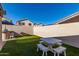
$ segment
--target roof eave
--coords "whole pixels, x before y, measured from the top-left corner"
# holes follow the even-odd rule
[[[61,19],[55,23],[53,24],[58,24],[62,22],[66,21],[74,17],[79,15],[79,11],[66,17]]]

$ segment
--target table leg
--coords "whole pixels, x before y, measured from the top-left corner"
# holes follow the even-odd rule
[[[66,49],[64,52],[64,56],[66,56]]]
[[[43,57],[44,55],[44,50],[42,55]]]

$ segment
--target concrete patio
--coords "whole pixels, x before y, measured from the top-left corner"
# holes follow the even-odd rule
[[[66,44],[79,48],[79,35],[75,35],[77,36],[71,36],[59,37],[55,37],[59,39],[60,39]]]

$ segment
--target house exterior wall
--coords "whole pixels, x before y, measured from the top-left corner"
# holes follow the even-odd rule
[[[2,34],[1,36],[2,33],[2,25],[0,20],[0,41],[2,37]],[[1,17],[0,19],[1,21]]]
[[[34,26],[34,35],[37,35],[43,37],[57,37],[70,36],[79,35],[79,22],[74,22],[76,23],[71,23],[61,24],[48,26]]]
[[[28,26],[30,22],[31,26],[33,26],[33,23],[32,22],[28,20],[24,20],[24,21],[17,22],[16,25],[19,25],[22,26],[19,24],[20,23],[24,23],[24,25],[22,25],[23,26]]]
[[[28,34],[33,35],[33,26],[22,26],[10,25],[4,25],[2,23],[2,31],[4,31],[5,27],[6,26],[6,29],[8,29],[8,31],[14,31],[16,33],[15,36],[18,34],[24,33]],[[5,41],[6,37],[5,33],[2,33],[2,40]]]
[[[2,25],[1,21],[3,16],[3,9],[1,3],[0,5],[0,42],[2,39]]]
[[[6,37],[6,35],[7,34],[3,33],[2,34],[3,38],[2,36],[2,41],[4,41]]]
[[[1,3],[0,6],[0,50],[1,50],[5,43],[5,42],[2,41],[2,23],[1,23],[3,15],[3,9]]]
[[[0,42],[2,39],[2,25],[0,20]],[[1,21],[1,17],[0,19]]]
[[[21,32],[28,34],[33,35],[33,26],[21,26],[11,25],[7,25],[2,24],[2,31],[4,31],[6,25],[6,30],[7,28],[9,32],[10,31],[13,31],[18,34],[23,33]],[[2,35],[2,37],[3,37],[3,36]]]

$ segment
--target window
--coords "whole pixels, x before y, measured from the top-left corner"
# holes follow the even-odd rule
[[[21,22],[19,22],[19,25],[25,25],[25,23]]]
[[[21,25],[21,22],[19,22],[19,25]]]
[[[30,26],[33,24],[29,23],[29,27]]]
[[[22,23],[22,25],[25,25],[25,23]]]

